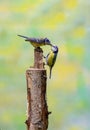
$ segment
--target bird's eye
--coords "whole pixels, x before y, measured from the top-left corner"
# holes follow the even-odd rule
[[[50,43],[50,41],[46,38],[45,37],[45,42],[48,43]]]

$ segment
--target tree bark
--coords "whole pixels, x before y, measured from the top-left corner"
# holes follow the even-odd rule
[[[44,68],[43,57],[43,52],[41,48],[38,48],[34,49],[34,68],[43,69]]]
[[[27,126],[27,130],[47,130],[48,126],[48,108],[46,98],[46,80],[47,82],[46,70],[44,69],[43,60],[43,52],[41,48],[39,48],[34,50],[34,67],[32,68],[28,68],[30,69],[26,70],[26,74],[27,88],[27,118],[26,122],[25,122]]]

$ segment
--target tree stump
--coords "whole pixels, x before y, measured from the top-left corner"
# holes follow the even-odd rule
[[[27,88],[27,118],[26,122],[25,122],[27,126],[27,130],[47,130],[48,126],[48,108],[46,98],[46,83],[47,79],[46,70],[44,69],[43,58],[43,52],[41,48],[37,48],[35,49],[34,50],[34,67],[32,67],[26,70],[26,74]]]

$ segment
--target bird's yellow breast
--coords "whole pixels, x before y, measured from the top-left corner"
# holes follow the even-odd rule
[[[44,43],[38,43],[32,42],[31,44],[36,48],[44,45]]]
[[[54,56],[54,52],[53,54],[52,50],[48,56],[47,64],[50,66],[54,65],[53,64]]]

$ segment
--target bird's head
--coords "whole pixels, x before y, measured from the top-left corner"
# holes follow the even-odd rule
[[[45,38],[45,40],[44,38],[45,44],[50,44],[50,43],[49,39]]]
[[[53,45],[51,49],[54,53],[58,53],[58,47],[55,45]]]

